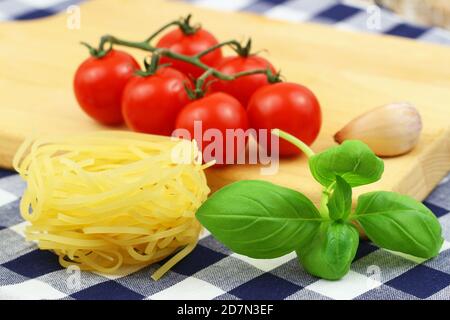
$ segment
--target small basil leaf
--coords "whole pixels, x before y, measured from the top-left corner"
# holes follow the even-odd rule
[[[216,192],[198,209],[196,216],[203,226],[207,229],[221,242],[235,252],[255,258],[275,258],[291,252],[309,240],[317,230],[322,220],[318,211],[312,202],[299,192],[263,181],[252,180],[234,182]]]
[[[421,203],[407,196],[392,192],[372,192],[359,196],[358,203],[355,212],[357,219],[367,235],[374,243],[381,247],[391,250],[405,253],[422,258],[428,259],[434,257],[438,254],[443,242],[439,221],[431,211]]]
[[[341,176],[350,186],[354,187],[372,183],[379,180],[384,170],[384,165],[382,160],[376,156],[368,146],[361,141],[353,140],[348,140],[341,145],[330,148],[309,158],[309,163],[310,169],[315,179],[324,186],[328,186],[335,181],[336,176]]]
[[[350,186],[344,179],[339,176],[336,176],[336,185],[333,193],[331,196],[327,205],[329,210],[330,217],[334,220],[344,219],[347,218],[350,213],[351,209],[352,201],[352,190]]]
[[[359,234],[355,227],[349,223],[332,221],[330,222],[324,222],[319,231],[309,244],[296,250],[300,262],[308,273],[318,277],[330,280],[338,280],[347,274],[350,268],[351,263],[355,256],[359,243]]]

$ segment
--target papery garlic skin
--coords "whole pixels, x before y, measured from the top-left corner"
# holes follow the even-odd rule
[[[397,156],[407,153],[415,147],[419,140],[422,128],[422,122],[421,117],[417,109],[409,103],[405,102],[393,103],[376,108],[352,120],[345,127],[335,134],[334,138],[336,142],[341,143],[346,140],[359,140],[367,144],[377,156]]]

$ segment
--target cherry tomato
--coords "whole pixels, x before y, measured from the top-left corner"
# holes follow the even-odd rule
[[[271,129],[278,128],[291,134],[298,138],[308,145],[312,144],[318,135],[321,125],[321,111],[319,103],[314,94],[307,88],[301,85],[292,83],[276,83],[261,88],[252,96],[247,110],[249,118],[250,126],[255,129],[268,129],[267,133],[268,149],[271,150],[269,137]],[[298,148],[286,141],[280,139],[279,144],[279,156],[289,156],[296,155],[301,153]]]
[[[110,50],[106,55],[100,58],[94,57],[90,57],[83,62],[78,68],[75,74],[74,81],[74,88],[76,99],[83,110],[90,116],[99,122],[108,125],[117,125],[123,123],[123,119],[121,111],[121,100],[123,89],[136,70],[139,69],[139,65],[132,56],[124,52],[115,50]]]
[[[261,87],[268,84],[267,77],[265,74],[256,74],[254,75],[244,76],[231,81],[219,80],[212,82],[210,90],[213,92],[224,92],[229,94],[239,100],[244,107],[247,107],[249,100],[253,93]],[[239,72],[257,69],[264,69],[269,68],[275,74],[275,70],[271,63],[264,58],[254,55],[250,55],[246,57],[237,55],[239,56],[225,57],[216,67],[217,70],[223,73],[231,75]]]
[[[215,159],[217,164],[228,164],[235,163],[239,153],[245,152],[245,146],[248,138],[243,134],[248,128],[248,122],[246,112],[244,108],[236,98],[224,93],[213,93],[190,103],[179,114],[176,121],[176,129],[186,129],[190,135],[190,139],[194,138],[200,148],[203,152],[203,158],[206,163]],[[227,129],[242,129],[241,134],[237,133],[227,139]],[[217,140],[216,135],[220,135],[222,140]]]
[[[210,33],[200,27],[194,34],[186,34],[179,28],[177,28],[163,36],[155,46],[159,48],[166,48],[177,53],[192,56],[213,46],[218,43],[217,39]],[[205,70],[186,62],[162,56],[160,62],[161,64],[170,63],[170,66],[184,73],[189,76],[196,78],[200,76]],[[222,53],[220,48],[219,48],[203,56],[200,60],[208,66],[214,66],[222,57]]]
[[[190,101],[184,86],[185,84],[190,82],[186,75],[170,67],[164,67],[157,70],[153,75],[145,76],[136,76],[131,79],[125,88],[122,99],[122,110],[127,126],[134,131],[162,135],[170,135],[174,129],[176,117],[183,107]]]

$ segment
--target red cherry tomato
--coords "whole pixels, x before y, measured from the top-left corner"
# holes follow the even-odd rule
[[[200,27],[194,34],[186,34],[179,28],[177,28],[163,36],[155,46],[159,48],[166,48],[177,53],[192,56],[197,54],[217,44],[218,42],[216,38],[210,33]],[[186,74],[195,78],[199,77],[204,71],[204,70],[189,63],[163,56],[160,61],[161,64],[170,63],[170,66]],[[200,60],[208,66],[214,66],[222,57],[222,53],[220,48],[219,48],[203,56]]]
[[[76,99],[83,110],[90,116],[99,122],[108,125],[115,125],[123,123],[123,119],[121,111],[121,99],[123,90],[126,84],[133,75],[134,71],[139,69],[139,65],[132,56],[124,52],[115,50],[110,50],[106,55],[100,58],[90,57],[83,62],[78,68],[75,74],[74,81],[74,88]]]
[[[176,125],[176,129],[185,129],[189,132],[191,140],[193,137],[203,152],[203,158],[206,163],[215,159],[217,164],[226,164],[235,163],[239,153],[245,152],[245,146],[248,138],[243,135],[234,135],[227,139],[227,129],[242,129],[241,134],[248,129],[248,122],[246,112],[238,100],[231,96],[224,93],[213,93],[190,103],[181,111],[177,118]],[[216,134],[221,135],[222,141],[216,140]]]
[[[250,126],[255,129],[267,129],[268,133],[267,140],[270,148],[270,141],[269,137],[271,129],[278,128],[291,134],[298,138],[308,145],[312,144],[318,135],[321,125],[321,111],[319,103],[314,94],[307,88],[301,85],[292,83],[277,83],[260,88],[252,97],[247,110],[249,118]],[[296,155],[301,153],[298,148],[286,141],[280,139],[279,144],[279,156],[289,156]]]
[[[174,129],[176,117],[183,107],[190,101],[184,86],[185,84],[190,82],[186,75],[172,68],[164,67],[157,70],[154,75],[144,76],[136,76],[131,79],[125,88],[122,99],[122,110],[127,126],[134,131],[162,135],[171,135]]]
[[[244,107],[247,107],[249,101],[254,92],[259,89],[259,88],[268,84],[267,77],[265,74],[256,74],[254,75],[244,76],[231,81],[219,80],[212,82],[211,87],[211,92],[224,92],[229,94],[239,100]],[[263,69],[270,68],[273,74],[276,72],[271,63],[264,58],[255,55],[251,55],[246,57],[239,56],[225,57],[216,67],[217,70],[223,73],[231,75],[239,72],[257,69]]]

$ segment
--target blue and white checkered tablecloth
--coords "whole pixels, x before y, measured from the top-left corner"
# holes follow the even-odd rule
[[[297,262],[294,254],[271,260],[256,260],[233,253],[219,243],[209,234],[204,234],[195,250],[160,280],[156,282],[150,279],[150,274],[160,266],[156,264],[139,270],[124,267],[118,275],[110,275],[62,269],[58,263],[56,256],[50,252],[37,250],[36,245],[25,241],[23,235],[26,224],[20,216],[18,207],[25,185],[18,175],[6,170],[0,170],[0,299],[229,299],[450,299],[450,193],[450,175],[446,177],[424,202],[438,217],[443,228],[445,241],[439,257],[425,262],[400,254],[380,249],[368,242],[362,242],[349,274],[340,281],[319,280],[307,274]],[[370,12],[363,7],[333,0],[293,0],[289,1],[273,0],[190,0],[195,4],[225,10],[242,10],[256,12],[274,18],[296,21],[308,20],[331,24],[339,28],[384,33],[446,44],[450,44],[450,33],[437,28],[427,28],[411,24],[384,10],[381,11],[381,22],[376,30],[367,25],[367,16]],[[29,19],[43,17],[65,9],[69,5],[81,2],[77,0],[0,0],[0,20]]]

